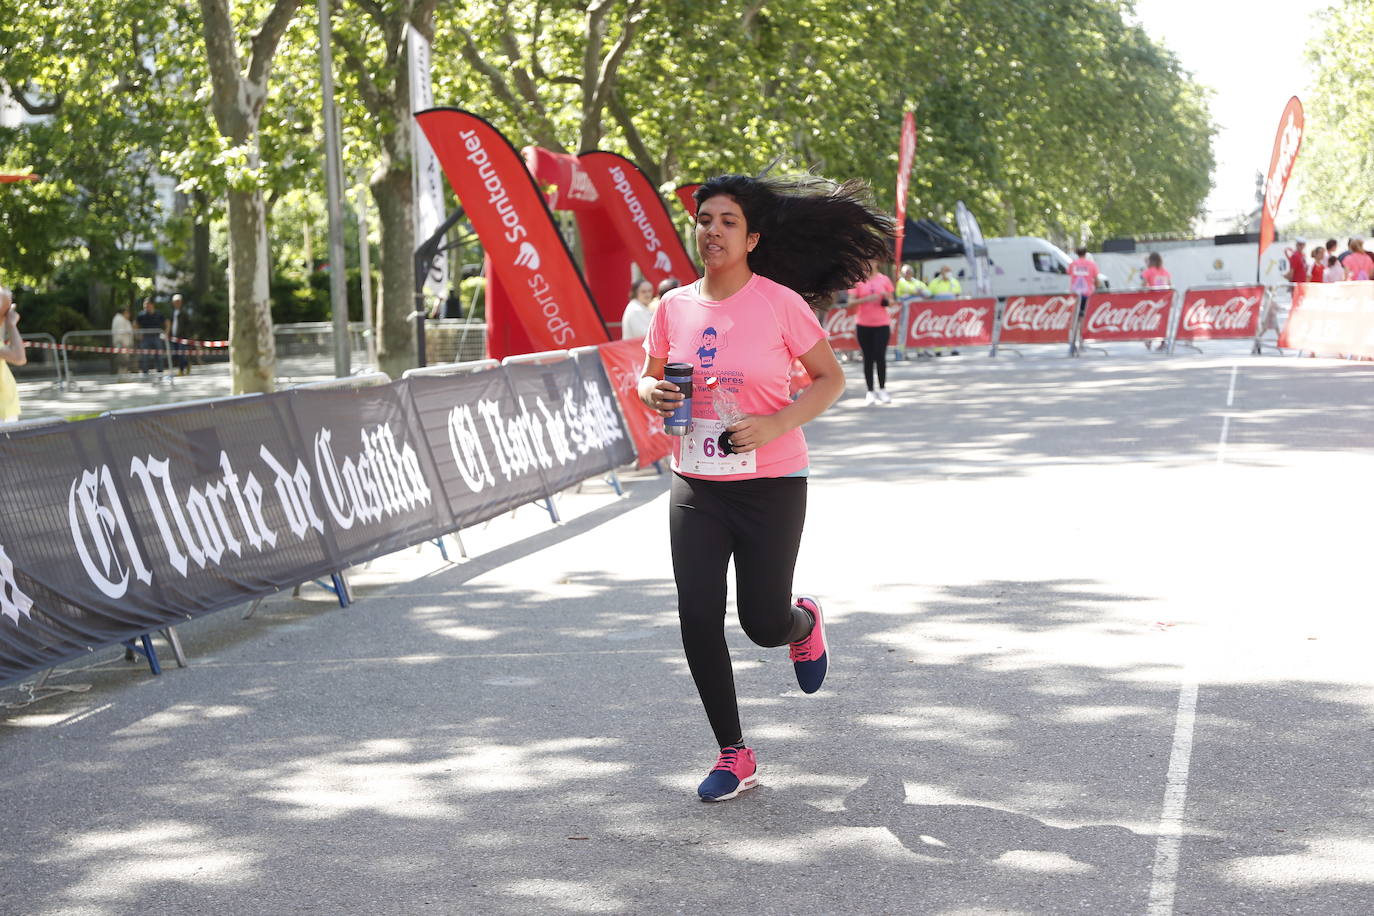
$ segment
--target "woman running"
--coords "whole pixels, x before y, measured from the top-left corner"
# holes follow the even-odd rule
[[[798,684],[809,695],[820,688],[828,670],[828,648],[820,604],[812,597],[792,595],[792,578],[805,516],[808,456],[801,426],[826,410],[844,391],[845,377],[808,303],[867,278],[869,262],[882,258],[890,248],[892,221],[872,209],[862,183],[835,184],[818,178],[762,179],[729,175],[713,178],[697,189],[696,245],[704,267],[703,279],[665,294],[645,340],[647,359],[638,391],[643,402],[666,418],[686,395],[663,377],[668,362],[693,363],[692,428],[674,446],[669,529],[684,651],[720,751],[716,763],[697,791],[704,801],[724,801],[759,783],[755,751],[744,743],[724,628],[728,563],[733,555],[736,571],[736,600],[741,628],[757,645],[788,646]],[[707,386],[712,376],[745,417],[726,425]],[[789,396],[792,360],[798,359],[813,381],[794,400]]]

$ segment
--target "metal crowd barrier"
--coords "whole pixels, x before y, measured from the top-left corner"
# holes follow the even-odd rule
[[[66,383],[64,379],[64,364],[65,354],[59,347],[59,343],[51,334],[40,332],[33,333],[23,332],[22,335],[26,341],[40,341],[50,343],[52,348],[45,351],[52,354],[52,361],[55,373],[55,377],[52,388],[59,391],[64,390]],[[34,352],[44,352],[38,348],[34,348]]]
[[[425,327],[426,351],[428,360],[435,363],[467,362],[481,359],[485,351],[487,325],[483,322],[470,321],[466,319],[440,319],[427,321]]]

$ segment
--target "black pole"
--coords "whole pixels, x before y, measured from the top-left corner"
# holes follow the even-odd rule
[[[422,367],[427,365],[425,337],[425,327],[426,313],[424,306],[423,290],[434,257],[440,252],[444,237],[453,226],[464,217],[464,210],[460,207],[445,220],[430,237],[417,246],[415,253],[415,308],[413,314],[416,330],[417,352],[417,366]]]

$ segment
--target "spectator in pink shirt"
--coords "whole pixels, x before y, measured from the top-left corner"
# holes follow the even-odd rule
[[[1365,281],[1374,279],[1374,260],[1364,249],[1363,239],[1356,238],[1351,240],[1351,252],[1345,259],[1343,263],[1346,279],[1353,281]]]
[[[1146,266],[1141,274],[1142,286],[1147,290],[1167,290],[1172,288],[1172,282],[1170,274],[1164,269],[1161,255],[1157,252],[1151,252],[1147,257]],[[1167,341],[1162,338],[1155,341],[1145,341],[1146,350],[1155,349],[1162,351],[1166,348]]]
[[[1161,254],[1152,251],[1147,258],[1147,265],[1141,274],[1142,285],[1146,289],[1172,289],[1171,275],[1163,267]]]

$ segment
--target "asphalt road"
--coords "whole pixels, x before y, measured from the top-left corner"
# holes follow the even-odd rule
[[[758,749],[762,786],[724,805],[699,804],[693,793],[716,753],[679,649],[666,538],[666,480],[653,474],[629,475],[623,499],[598,482],[561,498],[562,526],[533,506],[463,534],[471,560],[443,563],[434,547],[394,555],[351,573],[358,602],[343,610],[317,589],[270,599],[250,621],[229,610],[181,628],[192,666],[156,677],[107,653],[55,682],[91,687],[0,711],[0,911],[7,914],[240,913],[514,913],[1351,914],[1374,912],[1374,689],[1369,594],[1374,364],[1227,355],[1161,357],[1121,348],[1106,358],[944,359],[893,365],[891,406],[864,408],[855,366],[846,398],[810,428],[814,475],[797,587],[823,597],[835,663],[821,694],[799,693],[783,650],[757,649],[730,626],[747,740]]]

